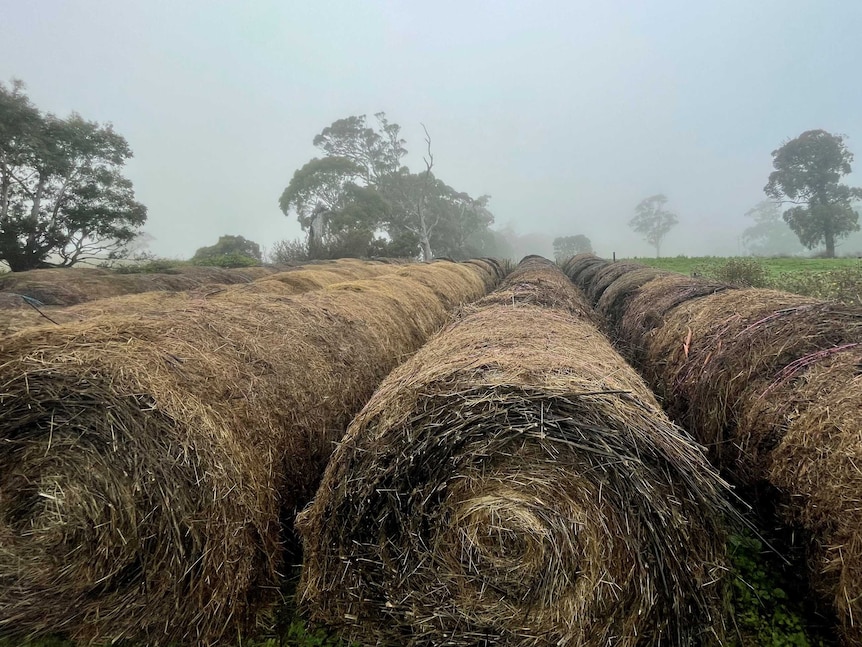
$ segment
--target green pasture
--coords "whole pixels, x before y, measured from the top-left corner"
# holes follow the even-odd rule
[[[811,258],[789,257],[764,258],[754,257],[738,257],[743,260],[757,262],[765,269],[768,275],[777,278],[780,274],[802,272],[819,272],[862,267],[862,259],[852,258]],[[703,273],[704,269],[727,262],[730,258],[720,257],[696,257],[679,256],[663,258],[637,258],[623,259],[666,270],[687,274],[695,272]]]

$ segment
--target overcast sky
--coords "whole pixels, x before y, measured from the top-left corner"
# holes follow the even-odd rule
[[[58,0],[0,0],[0,79],[21,78],[37,107],[64,116],[74,109],[87,119],[112,122],[136,153],[126,172],[150,214],[145,230],[155,238],[150,250],[165,257],[187,257],[224,234],[242,235],[266,246],[301,234],[297,221],[280,213],[276,201],[295,170],[316,154],[312,137],[337,118],[383,111],[404,129],[413,169],[421,167],[422,121],[431,132],[437,175],[458,190],[489,195],[497,226],[511,225],[520,233],[587,234],[600,255],[650,254],[651,249],[626,226],[636,204],[647,195],[664,192],[681,222],[664,243],[663,255],[737,254],[746,210],[762,199],[775,147],[806,130],[818,128],[848,135],[847,146],[862,156],[862,3],[858,0],[650,0],[522,2],[443,0],[427,3],[374,1]]]

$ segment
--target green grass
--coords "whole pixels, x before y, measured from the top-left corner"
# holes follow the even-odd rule
[[[806,272],[819,272],[858,267],[862,266],[862,260],[855,258],[840,258],[830,259],[787,257],[767,258],[739,257],[748,260],[753,260],[761,264],[770,276],[775,277],[785,273]],[[693,257],[679,256],[664,258],[638,258],[624,259],[665,270],[687,274],[727,262],[730,258],[722,257]]]

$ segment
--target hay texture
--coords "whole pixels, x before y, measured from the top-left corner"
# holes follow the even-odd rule
[[[642,285],[628,303],[628,306],[615,326],[615,341],[620,349],[624,349],[626,358],[644,371],[648,381],[652,382],[652,365],[645,367],[645,358],[648,353],[648,341],[653,332],[662,325],[667,315],[681,304],[734,288],[727,284],[694,278],[679,274],[665,273]],[[614,288],[612,283],[608,289]]]
[[[35,328],[0,340],[0,632],[25,635],[61,632],[79,641],[109,642],[131,639],[151,644],[212,644],[229,641],[251,628],[277,598],[286,525],[312,495],[336,441],[385,375],[445,323],[449,314],[430,288],[408,276],[385,276],[377,279],[351,282],[289,298],[232,289],[220,299],[189,301],[181,309],[150,316],[104,316],[79,324]],[[485,293],[484,273],[475,265],[457,265],[455,272],[436,264],[423,268],[467,302]]]
[[[620,261],[611,263],[600,267],[592,276],[586,275],[582,275],[584,285],[588,286],[585,290],[586,295],[590,303],[595,305],[609,286],[622,276],[645,267],[641,265],[633,262]]]
[[[253,268],[229,269],[210,267],[188,266],[177,268],[169,273],[121,273],[99,268],[62,268],[33,270],[25,272],[9,273],[0,278],[0,292],[26,296],[49,306],[68,306],[93,300],[151,291],[176,291],[191,290],[209,284],[231,284],[246,283],[276,271],[272,268]]]
[[[862,309],[771,290],[741,289],[679,275],[667,275],[642,283],[635,271],[620,277],[604,293],[599,305],[612,330],[620,331],[619,342],[662,399],[669,414],[708,447],[712,460],[736,482],[773,497],[781,520],[807,537],[809,575],[813,588],[835,609],[845,645],[862,645],[862,510],[858,503],[862,497],[862,313]]]
[[[801,527],[811,535],[809,564],[813,584],[838,612],[846,644],[862,644],[862,512],[858,504],[862,491],[862,375],[862,309],[769,290],[749,289],[724,292],[685,304],[669,314],[663,325],[652,334],[646,359],[657,389],[666,401],[670,413],[709,446],[718,463],[739,482],[750,486],[765,480],[779,492],[780,512],[787,523]]]
[[[720,638],[721,577],[724,569],[723,486],[696,446],[665,418],[647,388],[591,323],[576,314],[587,309],[582,297],[552,264],[531,259],[509,276],[502,289],[470,309],[387,378],[353,423],[331,461],[314,502],[297,520],[305,550],[300,592],[312,619],[339,627],[348,639],[371,645],[672,645],[707,644]]]
[[[601,294],[595,304],[596,311],[608,321],[616,325],[621,319],[628,306],[629,302],[643,285],[667,273],[654,268],[642,266],[637,268],[626,271],[614,279]]]
[[[270,275],[263,279],[232,286],[211,283],[182,291],[155,291],[95,300],[68,307],[32,305],[19,296],[9,295],[12,299],[7,308],[0,307],[0,334],[10,334],[35,325],[48,325],[82,321],[106,314],[123,315],[176,310],[185,306],[187,302],[199,299],[220,299],[236,290],[272,295],[294,295],[351,280],[373,278],[395,272],[400,266],[375,262],[365,262],[346,259],[323,266],[310,265]]]
[[[581,253],[569,259],[562,264],[562,269],[565,275],[569,277],[575,284],[582,288],[585,284],[581,279],[581,274],[588,271],[593,272],[611,263],[591,253]]]

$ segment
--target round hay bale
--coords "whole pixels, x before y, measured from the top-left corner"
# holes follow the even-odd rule
[[[431,289],[409,277],[388,276],[288,297],[232,289],[216,299],[188,301],[182,308],[148,316],[102,316],[83,323],[31,329],[0,340],[0,632],[15,635],[65,634],[78,641],[211,644],[235,639],[251,628],[277,598],[284,547],[295,512],[312,496],[333,446],[380,380],[448,319],[449,313]],[[470,277],[440,276],[450,290],[459,285],[465,301],[484,294],[482,270],[469,265]]]
[[[496,278],[496,272],[493,267],[482,267],[474,264],[466,263],[435,262],[427,264],[403,266],[396,271],[396,276],[410,277],[431,289],[446,307],[450,309],[459,305],[464,302],[463,293],[457,287],[460,281],[467,280],[473,282],[476,290],[486,292],[500,281]],[[484,284],[480,285],[474,282],[480,277],[484,277]],[[450,287],[447,277],[454,279]],[[480,268],[481,272],[476,272],[474,268]]]
[[[313,620],[339,627],[348,639],[374,645],[685,645],[720,642],[724,562],[724,487],[697,447],[665,418],[645,385],[591,324],[561,308],[533,306],[534,291],[520,289],[539,268],[512,274],[502,290],[519,292],[525,299],[514,302],[491,294],[388,377],[353,423],[332,459],[313,503],[297,520],[305,550],[300,592]],[[575,303],[583,297],[554,269],[545,268],[546,282],[572,294],[542,297],[541,303]]]
[[[644,266],[634,269],[621,275],[608,286],[596,303],[595,307],[598,313],[607,319],[612,326],[621,319],[628,306],[629,301],[640,287],[659,276],[666,275],[663,271],[649,267]]]
[[[14,310],[0,310],[0,332],[10,334],[35,325],[50,325],[81,321],[107,314],[115,315],[162,316],[163,312],[180,310],[189,300],[219,298],[236,290],[273,295],[293,295],[350,280],[372,278],[394,272],[396,267],[377,264],[347,263],[329,264],[328,269],[300,268],[287,272],[278,273],[258,281],[248,282],[242,281],[240,285],[228,286],[221,284],[203,284],[189,290],[177,291],[151,291],[84,302],[74,306],[66,307],[47,306],[29,307],[19,296],[17,301],[24,306]],[[165,284],[152,283],[151,287],[166,288]],[[223,271],[218,268],[202,268]]]
[[[489,281],[494,283],[493,284],[489,284],[488,289],[493,289],[493,287],[502,277],[502,271],[500,265],[493,259],[486,259],[478,258],[464,261],[465,263],[477,265],[489,274]]]
[[[714,461],[738,483],[771,498],[781,520],[807,539],[809,575],[813,587],[832,606],[840,622],[844,645],[862,644],[862,628],[856,619],[862,616],[862,516],[858,503],[862,496],[862,378],[862,309],[765,289],[736,289],[700,296],[667,310],[667,305],[677,299],[650,289],[659,279],[646,285],[628,307],[635,312],[649,302],[665,312],[644,338],[647,347],[638,365],[664,401],[670,416],[691,430],[708,447]],[[710,283],[704,282],[697,294],[710,290]],[[691,280],[681,276],[679,286]]]
[[[209,284],[236,284],[249,282],[253,274],[266,275],[274,271],[269,268],[244,268],[240,270],[212,267],[182,266],[163,273],[123,273],[101,268],[61,268],[43,269],[6,274],[0,278],[0,291],[11,292],[33,298],[48,306],[69,306],[93,300],[152,291],[178,291],[191,290]]]
[[[565,275],[576,285],[582,288],[586,285],[581,278],[581,275],[590,268],[598,268],[610,263],[610,262],[598,257],[591,253],[585,253],[576,255],[563,264],[563,270]]]
[[[563,310],[580,318],[598,325],[599,321],[594,311],[587,302],[582,292],[572,285],[571,281],[548,260],[538,255],[524,258],[504,285],[491,294],[483,298],[482,305],[495,304],[517,307],[521,305],[531,305]]]
[[[619,261],[600,267],[594,274],[590,283],[586,285],[585,290],[587,296],[591,304],[596,304],[606,289],[615,281],[620,277],[633,271],[645,268],[645,266],[631,262]]]
[[[661,275],[643,284],[629,301],[627,308],[615,327],[620,346],[626,349],[628,359],[639,366],[644,365],[644,355],[647,351],[647,340],[652,331],[661,326],[666,315],[676,307],[688,301],[702,298],[722,291],[736,289],[727,284],[702,280],[683,275],[670,273]],[[651,376],[647,375],[648,381],[652,381]]]
[[[767,398],[778,411],[769,411],[770,424],[783,427],[781,438],[764,465],[766,480],[784,494],[780,508],[785,521],[810,532],[808,564],[812,586],[836,610],[844,645],[862,645],[862,624],[858,621],[862,610],[862,509],[858,503],[862,494],[862,476],[858,467],[862,464],[862,348],[858,346],[820,359],[799,377],[772,390]]]

